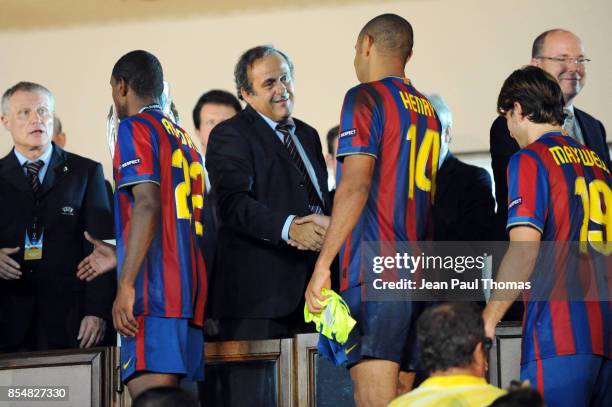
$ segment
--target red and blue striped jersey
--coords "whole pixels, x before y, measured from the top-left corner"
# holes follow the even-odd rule
[[[119,126],[113,162],[113,169],[115,185],[115,220],[119,274],[124,260],[129,239],[131,219],[134,202],[131,186],[146,182],[156,183],[160,188],[161,213],[153,240],[144,260],[135,282],[135,294],[134,315],[180,318],[190,318],[195,325],[202,326],[207,287],[205,265],[200,248],[203,234],[203,218],[204,170],[201,157],[187,133],[175,124],[159,110],[151,109],[122,120]]]
[[[598,242],[611,242],[612,233],[612,178],[603,161],[591,150],[559,132],[551,132],[543,135],[536,141],[519,151],[511,158],[507,172],[509,190],[507,227],[528,226],[536,229],[542,234],[542,241],[569,242],[590,242],[589,246],[603,248]],[[612,339],[612,310],[608,293],[594,298],[586,293],[587,285],[577,287],[586,277],[610,274],[610,255],[603,256],[604,262],[593,261],[590,257],[573,255],[566,244],[561,243],[554,247],[554,260],[544,267],[541,260],[549,254],[541,253],[535,268],[537,281],[551,281],[547,291],[550,301],[530,301],[527,297],[523,326],[522,363],[557,356],[579,354],[593,354],[611,357]],[[581,290],[579,294],[586,301],[578,301],[568,293]],[[579,278],[574,278],[568,283],[570,276],[580,274]],[[600,289],[608,290],[605,281]]]
[[[432,105],[406,78],[388,77],[381,80],[358,85],[349,90],[344,99],[341,115],[338,150],[338,186],[342,181],[342,163],[346,156],[358,154],[368,155],[376,159],[369,197],[356,225],[340,250],[340,284],[341,292],[364,283],[364,264],[362,264],[361,247],[362,242],[396,242],[425,240],[431,237],[432,225],[431,220],[432,204],[435,192],[435,181],[440,145],[440,124]]]

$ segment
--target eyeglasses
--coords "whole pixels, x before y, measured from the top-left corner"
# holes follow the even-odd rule
[[[535,57],[535,59],[544,59],[556,62],[560,64],[566,65],[575,64],[579,66],[586,66],[591,60],[587,58],[581,57],[576,58],[568,57],[557,57],[537,56],[539,57]]]

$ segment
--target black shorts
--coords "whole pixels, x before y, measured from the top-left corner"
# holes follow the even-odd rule
[[[365,359],[378,359],[387,360],[399,363],[401,371],[415,371],[417,366],[416,331],[416,321],[428,303],[424,302],[398,301],[363,301],[363,287],[359,286],[349,289],[341,294],[351,311],[351,315],[357,322],[344,346],[348,361],[348,368]]]

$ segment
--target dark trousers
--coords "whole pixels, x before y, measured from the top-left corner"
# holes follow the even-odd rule
[[[315,332],[313,323],[305,324],[303,313],[303,303],[300,307],[287,316],[273,319],[223,319],[219,320],[220,339],[224,341],[235,340],[260,340],[269,339],[290,338],[297,334]]]

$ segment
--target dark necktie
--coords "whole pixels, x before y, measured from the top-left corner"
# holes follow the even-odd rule
[[[284,138],[284,145],[293,161],[301,173],[308,195],[308,204],[312,213],[319,214],[323,213],[321,201],[307,171],[304,163],[290,134],[290,129],[294,127],[293,121],[290,118],[285,121],[280,123],[276,126],[276,130],[283,134]]]
[[[40,160],[33,162],[28,162],[24,165],[27,171],[27,177],[30,184],[35,195],[36,195],[40,189],[41,185],[38,175],[41,169],[44,165],[44,161]]]

